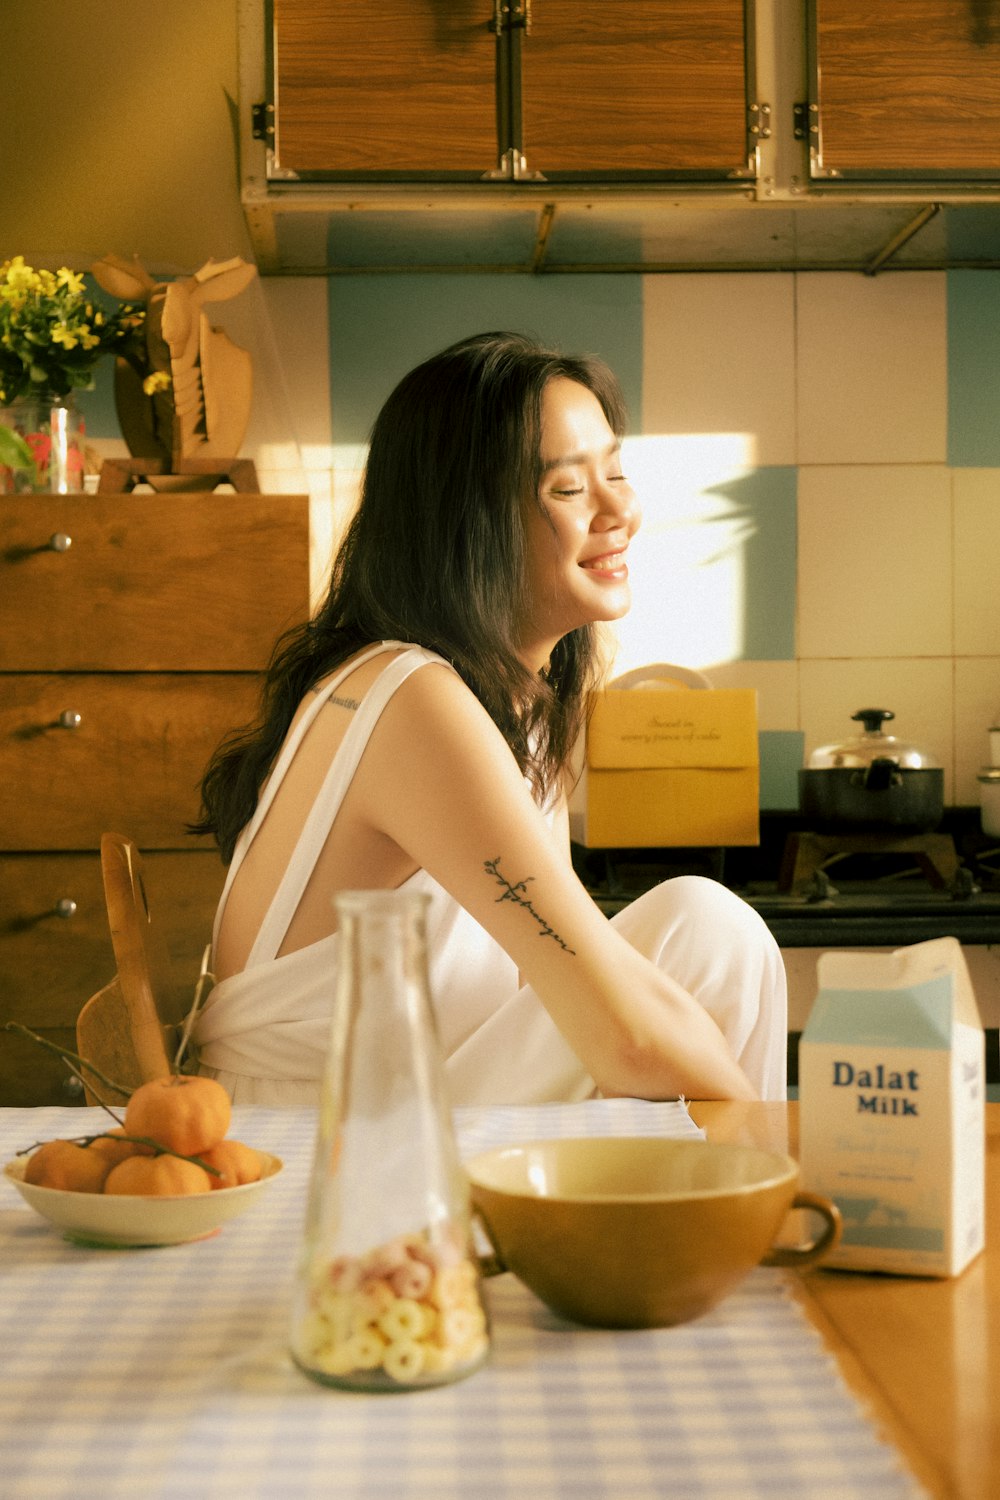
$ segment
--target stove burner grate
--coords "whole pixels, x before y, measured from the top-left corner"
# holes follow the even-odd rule
[[[889,855],[905,856],[907,864],[917,868],[932,890],[956,890],[963,873],[954,839],[950,834],[930,833],[903,836],[891,833],[822,833],[798,830],[787,837],[776,887],[780,893],[802,894],[815,892],[834,877],[837,861],[853,856],[868,858]],[[831,888],[824,894],[835,894]]]

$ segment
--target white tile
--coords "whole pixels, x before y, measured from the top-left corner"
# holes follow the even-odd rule
[[[955,650],[958,655],[995,655],[1000,652],[1000,624],[998,566],[1000,559],[1000,469],[958,469],[952,471],[954,519]]]
[[[762,731],[798,730],[799,723],[798,665],[794,662],[758,661],[729,661],[707,665],[704,669],[714,689],[755,689],[758,695],[758,728]]]
[[[747,473],[745,447],[737,436],[724,434],[691,435],[645,434],[627,438],[623,452],[623,467],[635,487],[644,519],[628,553],[633,604],[630,613],[611,629],[617,644],[616,670],[620,672],[658,660],[698,668],[710,661],[735,659],[743,655],[746,521],[730,492]]]
[[[837,466],[802,467],[798,475],[798,653],[800,657],[917,656],[952,654],[951,499],[949,473],[942,465]]]
[[[795,463],[794,382],[794,277],[784,274],[683,274],[645,277],[644,286],[643,431],[649,434],[739,433],[748,435],[746,464],[782,465]]]
[[[862,731],[862,725],[852,722],[852,715],[861,708],[882,707],[896,714],[884,730],[930,753],[945,770],[945,801],[954,803],[953,744],[953,669],[951,659],[934,660],[898,658],[800,662],[801,727],[805,735],[805,761],[821,745],[840,742]]]
[[[976,774],[980,767],[990,762],[989,727],[1000,726],[1000,656],[957,659],[955,663],[955,709],[954,720],[955,758],[955,801],[958,806],[979,806],[980,794]]]
[[[799,274],[796,278],[797,329],[796,352],[796,390],[798,410],[798,462],[803,463],[943,462],[947,452],[947,364],[946,279],[943,272],[909,272],[868,277],[853,273]]]

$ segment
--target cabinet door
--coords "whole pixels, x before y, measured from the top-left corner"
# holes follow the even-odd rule
[[[102,833],[114,830],[134,839],[141,848],[165,849],[197,847],[184,825],[198,817],[200,780],[211,755],[224,737],[254,716],[261,679],[255,674],[120,674],[12,675],[0,679],[0,785],[3,789],[0,848],[11,850],[97,850]],[[65,714],[80,717],[77,725],[64,728],[59,719]]]
[[[619,0],[614,6],[581,4],[579,0],[532,0],[530,29],[522,42],[522,83],[523,149],[528,169],[541,172],[546,178],[618,178],[656,176],[722,177],[747,174],[747,99],[744,0]]]
[[[267,665],[278,631],[305,618],[309,609],[307,496],[213,495],[40,496],[0,499],[0,670],[20,671],[258,670]]]
[[[813,104],[818,106],[818,131],[813,129],[812,172],[813,178],[892,179],[1000,178],[1000,12],[990,0],[980,5],[969,0],[886,0],[874,6],[866,0],[808,0]]]
[[[497,166],[495,95],[496,50],[491,0],[368,0],[363,4],[327,0],[274,0],[275,157],[279,170],[304,176],[386,178],[479,178]]]
[[[0,1021],[17,1021],[57,1044],[75,1050],[75,1021],[82,1004],[114,976],[115,964],[103,891],[99,854],[0,856]],[[180,1020],[190,1006],[226,872],[216,852],[197,853],[142,853],[151,916],[150,957],[158,1003],[166,1021]],[[0,1106],[83,1102],[82,1096],[66,1085],[69,1074],[62,1062],[30,1040],[0,1032]]]

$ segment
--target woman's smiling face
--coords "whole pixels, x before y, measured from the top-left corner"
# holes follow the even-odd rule
[[[581,384],[562,376],[550,380],[543,393],[541,412],[541,476],[538,505],[528,504],[525,515],[527,603],[520,631],[519,653],[525,664],[537,671],[544,665],[559,638],[588,623],[619,619],[629,610],[631,599],[625,553],[642,517],[635,496],[620,467],[620,445],[595,395]]]

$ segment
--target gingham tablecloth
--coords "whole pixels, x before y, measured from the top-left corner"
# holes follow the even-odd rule
[[[284,1158],[286,1169],[256,1205],[215,1237],[188,1246],[128,1251],[85,1249],[64,1241],[0,1178],[0,1495],[5,1500],[110,1500],[114,1497],[336,1497],[351,1500],[677,1500],[800,1497],[804,1500],[890,1500],[922,1494],[872,1427],[787,1286],[786,1273],[762,1268],[704,1319],[674,1329],[621,1332],[585,1330],[557,1319],[509,1274],[487,1283],[495,1346],[489,1364],[458,1384],[406,1394],[375,1396],[323,1389],[296,1371],[287,1354],[287,1319],[316,1122],[310,1110],[236,1109],[232,1134]],[[682,1107],[615,1100],[567,1106],[459,1111],[456,1120],[463,1155],[516,1139],[572,1134],[700,1134]],[[0,1110],[0,1162],[36,1140],[83,1133],[96,1112],[61,1109]]]

